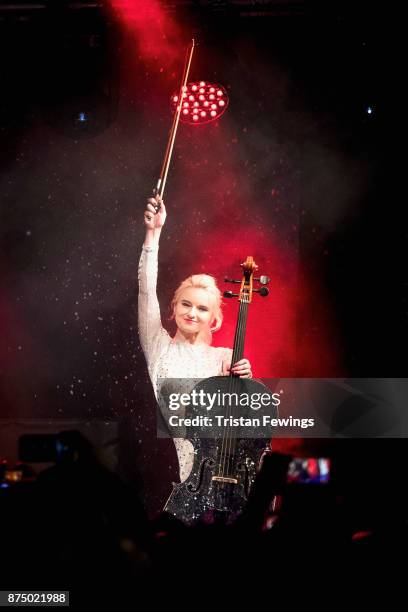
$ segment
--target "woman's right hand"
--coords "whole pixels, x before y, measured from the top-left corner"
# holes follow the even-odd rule
[[[152,230],[162,228],[165,222],[166,218],[166,209],[162,199],[158,196],[148,198],[146,208],[144,212],[144,221],[146,228]],[[157,213],[156,208],[159,204],[160,207]]]

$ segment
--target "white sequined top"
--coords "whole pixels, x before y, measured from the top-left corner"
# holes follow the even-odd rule
[[[158,300],[156,291],[158,267],[158,246],[143,246],[138,269],[139,289],[138,312],[139,338],[146,360],[156,399],[158,398],[158,380],[165,378],[191,378],[200,379],[212,376],[222,375],[222,369],[223,361],[230,363],[232,355],[232,350],[228,348],[211,346],[207,344],[192,344],[187,341],[181,341],[172,339],[162,325]],[[181,482],[186,480],[192,468],[194,457],[193,448],[190,442],[182,438],[174,438],[178,458]]]

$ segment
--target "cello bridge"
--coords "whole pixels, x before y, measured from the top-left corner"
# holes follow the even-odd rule
[[[234,484],[238,484],[238,480],[234,478],[221,476],[213,476],[212,479],[212,481],[217,482]]]

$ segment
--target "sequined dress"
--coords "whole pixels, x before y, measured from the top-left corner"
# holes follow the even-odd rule
[[[149,374],[155,395],[157,400],[159,391],[159,380],[167,378],[190,378],[201,379],[222,374],[223,361],[231,362],[232,350],[224,347],[214,347],[207,344],[192,344],[187,341],[181,341],[172,339],[162,325],[159,305],[156,291],[158,267],[158,246],[143,246],[138,269],[139,288],[138,315],[139,338],[146,360]],[[179,463],[180,481],[186,480],[192,468],[194,457],[193,448],[190,442],[182,438],[174,438]]]

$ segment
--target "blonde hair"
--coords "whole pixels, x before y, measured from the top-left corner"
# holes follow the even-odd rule
[[[174,311],[181,294],[184,290],[192,287],[197,288],[201,288],[207,291],[213,299],[213,321],[215,321],[215,325],[209,329],[211,333],[212,333],[220,329],[223,321],[222,305],[221,292],[217,286],[215,278],[209,275],[203,274],[195,274],[183,280],[175,292],[171,304],[172,320],[174,317]],[[211,335],[209,341],[211,344]]]

